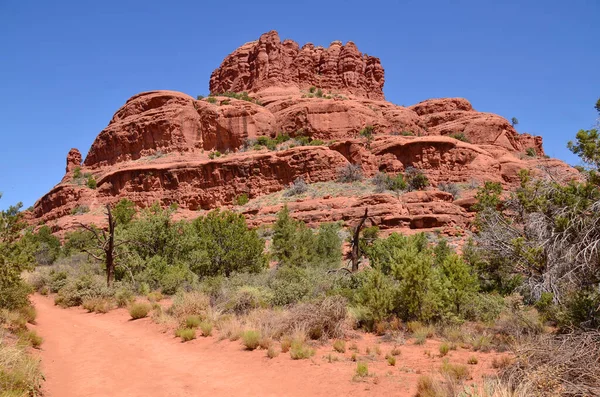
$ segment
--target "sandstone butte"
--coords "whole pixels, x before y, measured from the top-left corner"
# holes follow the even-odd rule
[[[81,222],[103,225],[103,206],[126,198],[144,208],[157,202],[166,207],[176,202],[178,219],[196,217],[204,210],[225,207],[244,213],[252,226],[271,223],[286,200],[293,216],[314,225],[321,222],[340,221],[352,226],[368,206],[372,222],[384,230],[408,232],[437,229],[448,235],[457,234],[470,227],[474,217],[472,209],[476,187],[486,181],[500,182],[508,189],[517,186],[519,169],[528,169],[535,173],[548,173],[561,178],[576,178],[577,171],[558,160],[544,156],[541,137],[518,133],[506,119],[495,114],[476,111],[468,100],[461,98],[428,99],[408,108],[384,101],[384,70],[378,58],[362,54],[354,43],[332,42],[328,48],[306,44],[301,47],[292,40],[281,41],[277,32],[271,31],[233,51],[210,76],[210,98],[196,99],[183,93],[171,91],[144,92],[131,97],[114,115],[105,129],[98,134],[84,161],[78,149],[72,149],[67,156],[66,174],[60,183],[36,202],[27,219],[35,226],[44,223],[61,235]],[[366,180],[360,187],[336,182],[339,169],[351,163],[359,165],[368,179],[379,171],[398,173],[411,166],[422,170],[432,183],[427,190],[401,194],[373,192]],[[247,144],[261,136],[274,137],[282,133],[322,140],[323,144],[257,150]],[[299,176],[310,184],[322,182],[319,192],[284,199],[281,193]],[[455,183],[462,187],[459,198],[438,189],[440,183]],[[247,91],[253,101],[231,98],[218,94]],[[369,143],[359,132],[368,125],[373,127],[373,139]],[[90,174],[97,181],[97,189],[87,188],[84,175]],[[235,206],[236,197],[246,194],[251,202]],[[465,135],[469,143],[450,137],[458,133]],[[76,216],[79,209],[88,207],[90,211]],[[215,158],[216,151],[225,154]]]

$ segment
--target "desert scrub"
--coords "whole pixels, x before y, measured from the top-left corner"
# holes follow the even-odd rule
[[[152,308],[150,304],[141,302],[133,302],[129,307],[129,313],[132,319],[138,319],[145,318],[151,310]]]
[[[198,328],[201,322],[202,321],[200,317],[196,315],[189,315],[185,320],[185,327],[188,328]]]
[[[470,373],[468,367],[464,365],[458,364],[454,364],[450,363],[447,359],[445,359],[440,369],[440,372],[451,379],[457,381],[462,381],[470,379]]]
[[[344,341],[342,340],[336,340],[333,344],[333,348],[336,352],[343,353],[346,351],[346,346]]]
[[[394,356],[398,356],[401,355],[401,351],[399,347],[398,346],[394,346],[392,350],[390,351],[390,355]]]
[[[268,347],[267,352],[267,357],[272,358],[270,359],[277,357],[279,354],[279,352],[273,344],[272,344]]]
[[[396,358],[392,355],[387,355],[386,358],[387,361],[390,366],[395,366],[396,364]]]
[[[255,330],[248,330],[242,333],[242,342],[246,349],[251,351],[256,349],[257,348],[258,348],[261,337],[259,332]]]
[[[181,338],[182,342],[186,342],[192,340],[196,338],[196,330],[193,328],[181,328],[177,330],[176,331],[176,336]]]
[[[443,342],[439,347],[440,356],[443,357],[447,355],[450,350],[450,344],[446,343],[448,342]]]
[[[200,292],[191,292],[187,293],[183,293],[176,295],[171,306],[168,311],[171,315],[178,319],[183,319],[190,315],[197,315],[204,319],[207,315],[209,310],[210,304],[209,297]]]
[[[293,360],[306,359],[312,357],[315,353],[314,349],[308,346],[304,340],[300,339],[294,339],[291,344],[290,351],[290,356]]]
[[[152,303],[161,301],[163,298],[163,294],[159,291],[154,291],[147,294],[147,299]]]
[[[474,365],[478,364],[478,358],[475,356],[471,356],[467,361],[468,364],[470,365]]]
[[[8,397],[16,396],[39,396],[43,377],[40,367],[40,361],[27,353],[27,349],[20,346],[16,346],[5,343],[2,331],[0,331],[0,395]]]
[[[208,321],[209,320],[205,320],[201,322],[200,321],[199,327],[202,333],[202,336],[207,337],[212,335],[213,326],[212,322]]]
[[[43,342],[43,338],[38,335],[34,330],[24,330],[19,332],[18,333],[18,337],[20,342],[26,345],[30,345],[34,348],[39,349],[39,348]]]
[[[90,298],[85,298],[82,303],[82,307],[89,312],[102,313],[108,313],[114,306],[114,302],[112,298],[100,297],[92,297]]]
[[[281,347],[281,351],[284,353],[288,352],[290,350],[292,342],[291,338],[288,336],[283,336],[280,343]]]
[[[115,294],[115,299],[117,306],[117,307],[121,308],[126,307],[135,301],[135,297],[133,293],[130,289],[124,288],[120,288],[122,289],[117,290]]]
[[[368,364],[364,362],[357,362],[356,370],[355,371],[355,375],[360,378],[363,378],[368,376],[369,375]]]

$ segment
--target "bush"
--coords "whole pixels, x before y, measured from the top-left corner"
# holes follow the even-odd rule
[[[288,197],[302,194],[308,191],[308,186],[302,177],[297,177],[287,190],[285,191],[284,196]]]
[[[242,206],[248,203],[249,201],[249,199],[248,194],[244,193],[237,196],[236,196],[234,201],[236,205],[241,206]]]
[[[180,337],[182,340],[182,342],[186,342],[191,340],[196,339],[196,330],[193,328],[181,328],[176,331],[176,336]]]
[[[364,362],[358,362],[357,364],[355,374],[356,372],[356,376],[361,377],[366,377],[369,375],[368,364]]]
[[[470,379],[470,372],[467,366],[459,364],[451,364],[446,358],[441,367],[440,371],[451,379],[455,381],[462,381]]]
[[[453,198],[455,199],[459,197],[460,192],[460,188],[457,184],[453,183],[441,183],[437,186],[438,190],[446,192],[452,194]]]
[[[393,355],[389,355],[385,357],[387,361],[390,366],[395,366],[396,364],[396,359]]]
[[[276,357],[279,355],[279,351],[277,350],[275,346],[272,345],[268,347],[267,352],[267,357],[271,358],[271,359]]]
[[[212,335],[213,323],[207,320],[203,320],[199,325],[200,329],[202,332],[202,336],[207,337]]]
[[[134,320],[138,319],[145,318],[151,310],[152,308],[150,304],[146,303],[137,302],[132,304],[129,307],[129,313],[132,319]]]
[[[195,315],[201,318],[206,318],[210,305],[209,297],[200,292],[191,292],[187,293],[181,293],[176,295],[171,306],[167,311],[177,319],[183,319],[191,315]]]
[[[81,215],[89,212],[90,210],[88,206],[82,205],[77,205],[70,211],[71,215]]]
[[[422,171],[417,169],[413,167],[407,167],[405,171],[405,175],[407,182],[407,184],[409,191],[419,190],[423,190],[429,185],[429,181]]]
[[[376,187],[375,190],[377,192],[383,192],[389,190],[397,192],[405,190],[407,188],[407,184],[405,180],[404,181],[404,176],[400,173],[393,177],[384,172],[379,172],[373,177],[372,182]]]
[[[345,183],[350,183],[360,181],[363,179],[363,174],[362,169],[359,165],[351,164],[347,164],[347,165],[338,169],[338,182]]]
[[[162,293],[159,291],[154,291],[147,294],[147,296],[148,300],[152,303],[161,301],[164,298]]]
[[[218,102],[217,98],[216,98],[212,96],[208,96],[206,99],[208,103],[215,104]]]
[[[470,143],[470,141],[468,137],[463,133],[453,133],[449,135],[449,136],[460,141],[467,142],[465,143]]]
[[[294,339],[291,344],[290,351],[290,357],[294,360],[307,359],[313,356],[315,353],[314,349],[309,347],[304,340],[300,339]]]
[[[201,321],[202,321],[200,317],[196,315],[189,315],[185,320],[185,327],[188,328],[196,328],[200,325]]]
[[[97,183],[93,175],[89,175],[86,182],[87,187],[88,187],[91,189],[96,189],[97,185]]]
[[[210,158],[208,159],[213,159],[221,157],[221,152],[217,150],[210,152],[208,157]]]
[[[345,353],[346,349],[345,342],[342,340],[337,339],[333,344],[333,349],[337,352],[341,353]]]
[[[254,350],[259,347],[259,342],[261,338],[260,334],[258,331],[254,330],[246,330],[242,335],[242,342],[246,349],[249,350]]]
[[[287,322],[283,325],[286,331],[290,332],[297,329],[304,329],[311,339],[318,339],[323,337],[336,338],[344,336],[344,325],[347,314],[347,303],[345,298],[338,296],[332,296],[315,303],[305,303],[297,305],[291,308]]]
[[[269,302],[272,298],[271,292],[263,288],[248,286],[242,286],[234,293],[225,306],[227,311],[232,311],[238,315],[245,314],[252,310],[267,307]]]
[[[43,338],[38,335],[34,330],[24,330],[18,333],[18,335],[19,339],[25,343],[33,347],[34,348],[39,349],[41,345],[43,342]]]
[[[114,291],[106,287],[106,282],[102,277],[85,273],[67,280],[63,287],[58,291],[58,295],[55,298],[55,304],[64,307],[78,306],[82,304],[84,299],[95,298],[107,298],[113,296]]]
[[[439,347],[439,351],[441,356],[443,357],[447,355],[450,350],[450,346],[447,342],[443,342]]]
[[[108,313],[114,306],[114,301],[112,298],[102,297],[91,297],[89,298],[84,298],[82,302],[82,307],[89,312],[102,313]]]
[[[467,362],[470,365],[477,365],[478,363],[478,358],[475,356],[470,356]]]
[[[526,152],[527,156],[532,157],[536,157],[537,155],[537,154],[534,148],[527,148]]]
[[[115,296],[117,307],[121,308],[126,307],[132,303],[135,299],[135,297],[132,291],[128,288],[121,288],[116,291]]]

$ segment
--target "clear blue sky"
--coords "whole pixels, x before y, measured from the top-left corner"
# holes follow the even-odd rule
[[[107,125],[114,112],[130,97],[139,92],[158,89],[178,90],[193,95],[207,93],[210,74],[233,49],[269,30],[278,30],[281,37],[327,46],[332,40],[354,41],[361,51],[380,57],[386,72],[385,95],[389,101],[407,106],[431,97],[466,97],[476,109],[519,119],[518,131],[542,135],[547,153],[575,164],[576,160],[564,146],[580,128],[591,128],[596,116],[593,106],[600,95],[600,0],[555,0],[351,1],[188,1],[68,0],[56,1],[0,0],[0,79],[2,91],[0,98],[0,191],[4,192],[0,208],[21,200],[28,207],[62,179],[66,154],[72,146],[80,149],[84,157],[97,134]]]

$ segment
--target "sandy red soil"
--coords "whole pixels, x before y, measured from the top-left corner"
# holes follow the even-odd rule
[[[381,355],[367,360],[365,353],[367,347],[374,348],[382,339],[365,333],[355,341],[360,350],[359,359],[368,362],[371,376],[358,381],[353,380],[356,364],[350,360],[351,350],[343,354],[333,352],[330,344],[320,346],[312,359],[294,361],[286,352],[273,359],[267,358],[264,350],[244,351],[240,341],[220,341],[215,337],[201,338],[183,344],[170,333],[164,333],[149,318],[131,321],[126,310],[118,309],[106,314],[88,313],[80,308],[63,309],[54,305],[52,298],[36,295],[32,299],[38,311],[36,330],[45,339],[40,352],[46,381],[44,388],[47,397],[136,396],[152,397],[207,396],[355,396],[379,395],[410,396],[415,394],[417,380],[420,374],[437,374],[442,360],[437,353],[440,341],[428,340],[424,346],[415,346],[411,340],[399,347],[402,352],[394,367],[388,365],[384,357],[393,345],[389,343],[380,343]],[[491,362],[496,353],[477,353],[459,348],[448,355],[450,362],[465,364],[469,356],[476,355],[480,361],[476,366],[469,366],[474,378],[467,383],[480,382],[483,373],[492,373]],[[340,359],[330,363],[326,356],[330,354]]]

